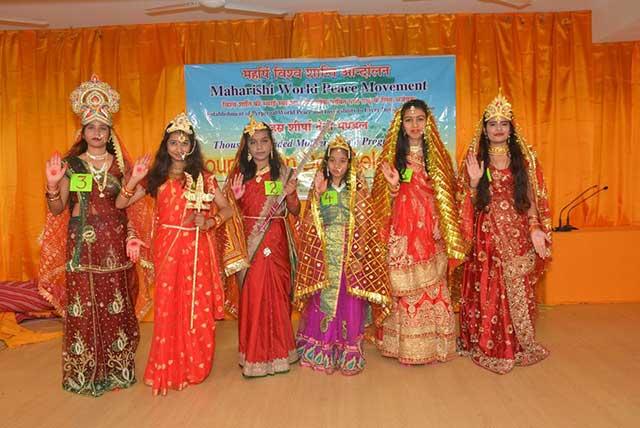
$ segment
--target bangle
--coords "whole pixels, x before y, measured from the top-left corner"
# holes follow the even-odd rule
[[[397,193],[400,189],[400,182],[399,182],[394,185],[390,185],[392,184],[388,183],[389,190],[393,193]]]
[[[57,186],[52,190],[49,188],[48,183],[45,188],[46,193],[54,195],[60,193],[60,188],[61,187]]]
[[[126,199],[130,199],[135,193],[135,189],[134,191],[127,190],[126,185],[121,188],[120,195],[121,196]]]
[[[217,228],[224,222],[222,218],[219,214],[215,214],[213,218],[214,223],[213,227],[216,228]]]
[[[126,242],[129,242],[130,240],[138,238],[136,231],[131,225],[128,225],[127,227],[127,231]]]
[[[48,194],[50,193],[45,193],[46,198],[47,202],[51,202],[62,199],[61,198],[59,192],[54,195]]]
[[[47,186],[46,188],[45,195],[46,199],[50,202],[55,201],[60,199],[60,189],[59,187],[52,191]]]
[[[46,194],[52,196],[56,196],[60,194],[60,189],[61,188],[57,187],[53,190],[49,189],[48,185],[47,187],[46,185],[45,192]]]

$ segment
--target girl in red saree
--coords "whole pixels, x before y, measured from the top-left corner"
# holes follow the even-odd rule
[[[134,359],[139,337],[136,307],[138,296],[138,281],[131,258],[135,258],[141,242],[134,234],[136,222],[140,220],[135,209],[125,211],[117,208],[115,202],[120,192],[125,174],[130,172],[131,163],[113,131],[111,117],[119,108],[119,94],[95,76],[80,85],[71,95],[73,111],[81,117],[82,128],[77,141],[63,159],[56,153],[46,165],[48,214],[43,238],[39,290],[54,306],[64,318],[63,359],[63,389],[80,394],[99,396],[110,390],[129,387],[136,381]],[[145,293],[141,293],[141,299],[137,305],[139,315],[143,315],[148,305]],[[144,157],[136,165],[144,169]]]
[[[433,115],[422,100],[412,100],[405,103],[395,115],[386,137],[381,156],[382,162],[376,171],[372,191],[373,205],[384,242],[388,242],[387,257],[391,286],[392,308],[379,333],[378,347],[384,356],[396,358],[403,364],[421,364],[446,361],[455,356],[455,320],[447,281],[448,265],[464,257],[464,248],[458,226],[457,208],[453,188],[455,177],[450,158],[439,136]]]
[[[548,356],[548,351],[535,341],[534,320],[536,311],[535,286],[544,271],[550,252],[550,239],[551,221],[547,195],[541,171],[532,148],[528,146],[514,126],[511,105],[500,93],[486,108],[464,162],[459,171],[459,185],[464,235],[473,242],[469,259],[465,262],[460,305],[460,348],[477,364],[496,373],[505,374],[516,365],[535,364]]]
[[[266,376],[289,371],[291,364],[298,360],[291,321],[291,298],[296,260],[292,236],[287,219],[287,213],[298,215],[301,206],[296,192],[297,181],[291,174],[291,169],[282,163],[274,142],[271,129],[265,124],[251,119],[245,128],[235,161],[224,188],[235,198],[242,216],[250,267],[239,272],[237,278],[240,288],[239,321],[239,361],[244,377]],[[261,228],[279,195],[286,193],[285,205],[280,207],[265,227]]]
[[[218,238],[215,230],[230,216],[231,210],[218,187],[214,176],[205,173],[203,157],[192,124],[185,114],[181,113],[168,124],[148,177],[147,191],[155,200],[155,213],[151,244],[155,276],[154,313],[154,331],[144,379],[145,384],[151,386],[153,395],[166,395],[169,389],[181,390],[189,385],[201,383],[211,372],[215,349],[215,319],[222,319],[224,298],[216,246]],[[134,192],[145,174],[135,172],[124,189],[130,197],[122,202],[134,205],[138,196]],[[193,210],[193,197],[200,189],[205,211]]]

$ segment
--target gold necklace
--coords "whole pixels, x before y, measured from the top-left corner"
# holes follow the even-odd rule
[[[108,156],[108,152],[105,151],[103,154],[97,155],[93,155],[87,151],[86,153],[89,158],[93,160],[104,160]]]
[[[267,165],[256,172],[256,182],[259,183],[263,180],[262,176],[266,174],[266,173],[270,171],[270,165],[267,164]]]
[[[92,177],[96,184],[99,191],[99,197],[104,198],[105,196],[104,191],[106,187],[108,175],[106,166],[107,162],[105,161],[100,169],[96,169],[91,162],[88,162],[90,172],[92,173]],[[101,180],[97,179],[100,174],[101,176]]]
[[[490,155],[498,156],[501,155],[507,155],[509,154],[509,150],[508,145],[504,144],[505,145],[500,144],[502,145],[490,145],[488,149],[489,156]]]
[[[419,165],[424,168],[424,163],[422,147],[420,146],[411,146],[409,147],[410,151],[407,155],[407,160],[412,163]]]

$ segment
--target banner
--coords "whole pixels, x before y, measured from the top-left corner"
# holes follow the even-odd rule
[[[338,132],[346,138],[358,154],[361,167],[368,178],[372,177],[387,129],[395,111],[407,100],[419,98],[426,102],[437,120],[439,131],[451,154],[455,154],[455,56],[430,56],[426,57],[346,58],[333,60],[286,60],[185,66],[187,112],[202,143],[208,170],[216,175],[219,180],[224,180],[229,170],[250,114],[272,127],[276,146],[289,166],[295,166],[300,153],[309,146],[327,120],[332,119],[336,127],[325,136],[327,141]],[[299,179],[299,194],[305,197],[313,177],[313,171],[305,171]],[[324,145],[313,158],[320,159],[324,152]]]

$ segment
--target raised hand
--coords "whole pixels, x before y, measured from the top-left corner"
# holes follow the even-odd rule
[[[314,184],[316,192],[319,195],[323,194],[327,189],[328,187],[328,180],[323,176],[325,175],[321,172],[323,171],[318,171],[315,176],[314,180]]]
[[[469,175],[470,179],[470,185],[472,188],[476,188],[484,172],[484,161],[478,162],[474,154],[470,152],[465,160],[467,171]]]
[[[133,167],[132,172],[131,178],[136,184],[146,176],[149,170],[150,162],[151,162],[151,158],[149,154],[145,154],[145,155],[137,159]]]
[[[239,173],[234,177],[232,178],[231,187],[235,199],[238,200],[244,195],[245,191],[244,178],[243,174]]]
[[[296,191],[297,187],[297,178],[291,178],[286,184],[284,188],[285,194],[288,196],[292,194]]]
[[[385,161],[381,165],[381,169],[384,176],[390,186],[395,187],[399,184],[400,180],[400,176],[396,168],[391,166]]]
[[[53,188],[57,187],[63,176],[64,178],[67,167],[66,163],[62,162],[62,159],[59,153],[55,152],[52,156],[46,163],[46,173],[47,183],[49,187],[53,189]]]
[[[531,239],[533,243],[535,251],[540,258],[544,259],[551,256],[550,251],[551,250],[546,247],[546,243],[552,242],[545,232],[538,228],[536,228],[531,231]]]
[[[133,238],[128,240],[126,244],[126,253],[130,260],[135,263],[139,260],[141,248],[142,247],[148,248],[148,245],[141,240],[137,238]]]

